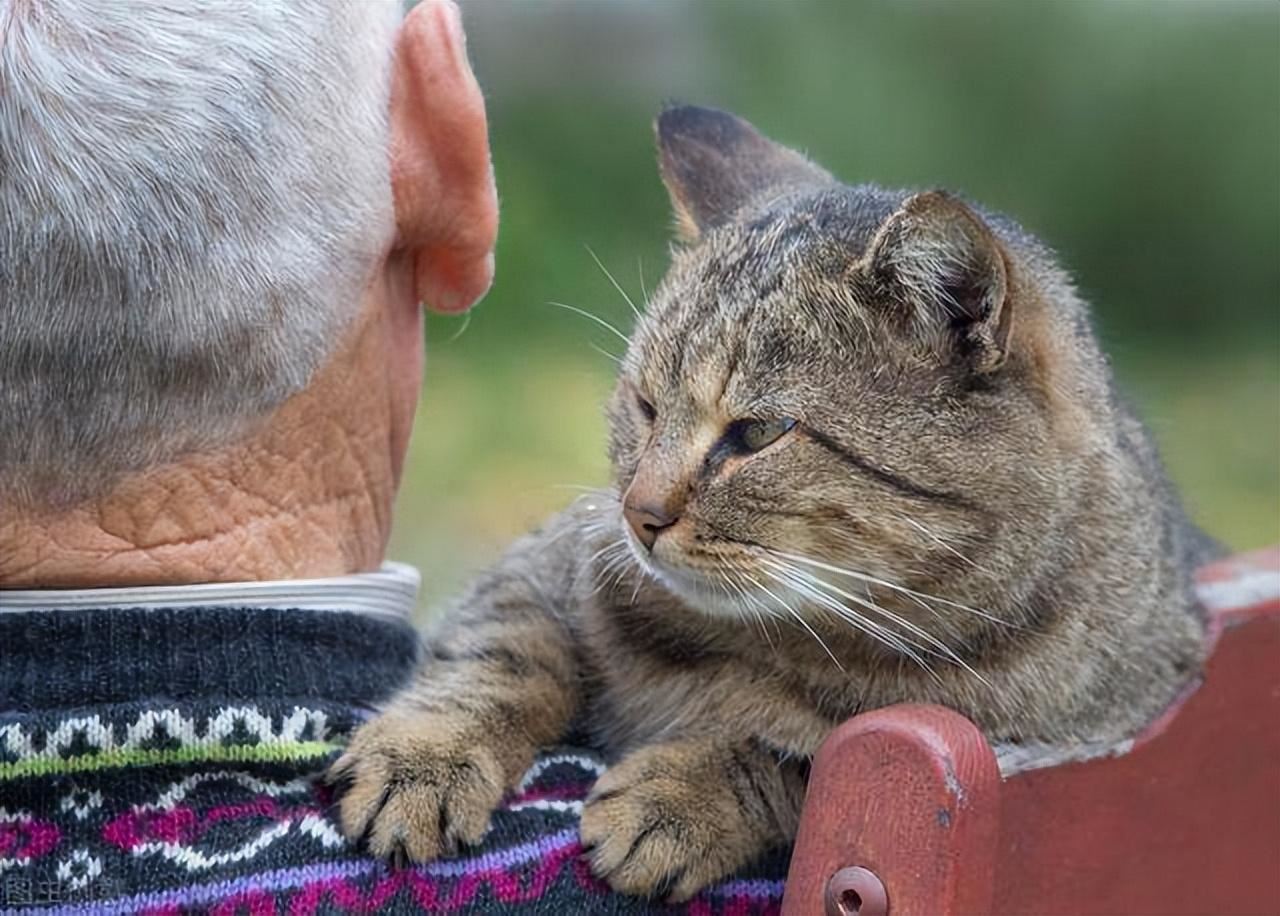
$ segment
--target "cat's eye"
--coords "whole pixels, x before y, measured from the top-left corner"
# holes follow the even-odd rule
[[[649,422],[655,421],[657,413],[656,409],[651,402],[646,399],[641,395],[637,393],[636,398],[637,404],[641,412]]]
[[[776,441],[796,426],[796,421],[788,416],[774,419],[748,419],[736,421],[730,428],[730,434],[743,451],[750,452],[759,451]]]

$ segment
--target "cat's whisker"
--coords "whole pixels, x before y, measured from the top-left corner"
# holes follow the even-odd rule
[[[610,490],[597,490],[589,491],[575,498],[573,502],[579,504],[589,501],[593,503],[586,508],[595,514],[582,522],[578,530],[586,534],[596,536],[603,534],[615,535],[619,529],[616,514],[618,509],[616,497]]]
[[[585,248],[597,266],[604,274],[610,282],[623,298],[631,310],[635,318],[640,319],[641,313],[629,295],[603,263],[591,247],[588,244]]]
[[[900,624],[918,631],[920,635],[941,648],[941,652],[899,634],[892,634],[925,654],[955,664],[961,668],[989,691],[988,701],[1012,716],[1012,711],[1003,694],[989,681],[946,646],[926,631],[918,629],[908,622],[869,601],[865,606],[888,616]],[[894,643],[893,639],[884,639],[885,642],[910,657],[925,670],[937,684],[943,683],[934,670],[917,655],[905,647]],[[803,574],[810,587],[831,588],[831,583],[793,567],[793,574]],[[814,594],[813,598],[843,617],[839,602],[829,603],[823,602],[821,596]],[[884,628],[860,615],[855,615],[861,620],[875,628],[878,636]],[[865,604],[859,598],[840,591],[841,595],[860,604]],[[848,612],[853,610],[845,607]]]
[[[781,640],[782,636],[781,629],[781,623],[787,622],[781,615],[772,609],[762,600],[748,592],[745,586],[743,586],[743,592],[754,605],[759,607],[767,622],[772,624],[774,637]],[[770,641],[771,648],[776,651],[776,646]]]
[[[618,538],[596,551],[588,561],[588,568],[594,569],[592,594],[598,594],[606,588],[615,589],[632,564],[630,549],[624,539]]]
[[[910,594],[903,596],[917,606],[931,614],[934,618],[950,637],[958,639],[964,638],[957,631],[949,617],[918,596]],[[868,601],[874,601],[869,584],[860,582],[864,595]]]
[[[991,578],[992,574],[937,535],[919,521],[900,513],[894,513],[895,517],[921,532],[932,541],[977,571]]]
[[[723,567],[724,579],[727,587],[731,587],[738,600],[746,605],[747,609],[759,623],[761,634],[772,651],[776,651],[776,647],[769,635],[766,622],[771,621],[776,622],[776,614],[766,605],[748,591],[739,580],[739,573],[729,567]]]
[[[932,643],[936,641],[931,638],[923,640],[893,630],[856,611],[823,589],[830,583],[795,569],[790,571],[793,586],[819,605],[916,663],[934,679],[941,682],[932,666],[927,663],[923,656],[930,656],[949,663],[955,663],[948,649],[937,649]],[[874,611],[884,610],[873,603],[854,599],[856,604]]]
[[[882,615],[892,623],[917,636],[943,656],[955,661],[959,662],[952,649],[932,634],[921,627],[882,607],[869,597],[861,598],[836,586],[819,576],[805,575],[806,580],[819,589],[827,592],[834,597],[842,598],[870,611]]]
[[[598,345],[593,342],[588,343],[589,348],[608,359],[620,367],[623,362],[623,357],[615,354]]]
[[[1020,629],[1018,624],[995,616],[991,613],[944,598],[919,592],[886,580],[804,556],[776,550],[769,549],[770,554],[820,569],[893,590],[902,594],[926,600],[931,600],[978,616],[988,621],[1001,626]]]
[[[749,604],[753,612],[764,622],[770,622],[774,624],[776,633],[779,614],[749,590],[746,583],[740,580],[739,575],[735,573],[734,578],[735,589],[745,602]]]
[[[590,545],[602,543],[602,539],[607,542],[618,540],[615,529],[611,526],[598,522],[585,524],[578,529],[569,528],[556,533],[548,542],[556,543],[567,535],[573,534],[577,531],[584,535],[584,545]]]
[[[830,592],[884,616],[899,626],[919,636],[927,642],[938,648],[946,655],[957,661],[951,648],[925,629],[884,608],[874,601],[867,586],[863,583],[864,597],[859,597],[847,592],[819,576],[810,575],[806,577],[816,585]],[[927,605],[913,598],[922,608],[933,611]]]
[[[945,655],[926,643],[907,635],[894,631],[849,607],[821,588],[824,583],[802,570],[793,568],[775,567],[783,573],[792,588],[820,606],[820,608],[836,614],[841,620],[854,626],[873,638],[912,660],[932,674],[932,669],[921,656],[926,655],[945,659]]]
[[[620,582],[622,577],[631,565],[631,559],[629,550],[623,544],[618,551],[606,564],[601,574],[608,577],[609,588],[615,588]]]
[[[723,593],[726,599],[739,605],[747,613],[751,615],[751,622],[760,628],[761,633],[767,640],[767,636],[764,632],[763,620],[757,608],[748,600],[748,596],[742,588],[736,584],[732,577],[732,570],[726,567],[721,567],[719,571],[721,575],[710,580],[712,587]]]
[[[625,343],[629,343],[628,337],[608,321],[584,309],[557,301],[548,301],[547,304],[567,310],[594,322],[612,333]]]
[[[868,598],[864,600],[814,575],[810,580],[816,586],[855,603],[867,609],[883,616],[896,625],[916,635],[937,649],[945,659],[960,667],[990,689],[992,685],[977,671],[954,651],[951,647],[923,628],[884,608]]]
[[[636,578],[636,583],[629,601],[631,605],[635,604],[640,591],[644,583],[644,571],[641,567],[640,574]]]
[[[758,624],[761,636],[769,647],[772,652],[776,653],[777,647],[769,633],[768,625],[772,618],[772,612],[739,586],[738,592],[740,600],[746,602],[752,615]]]
[[[594,595],[599,595],[607,590],[611,590],[616,587],[618,580],[618,573],[615,572],[608,574],[606,582],[606,575],[602,573],[600,580],[594,587],[592,591]]]
[[[609,589],[615,589],[619,587],[628,573],[637,575],[637,587],[634,591],[638,594],[640,584],[647,573],[643,565],[637,562],[630,546],[623,539],[620,543],[620,554],[615,563],[616,569],[612,572],[609,584]]]
[[[607,554],[620,548],[625,548],[625,543],[620,537],[602,547],[593,554],[588,560],[588,564],[591,565],[605,557]]]
[[[961,638],[949,617],[925,601],[922,596],[912,593],[908,593],[903,596],[912,603],[931,614],[948,635],[954,638]],[[871,593],[870,586],[867,582],[858,580],[866,600],[874,604],[874,598]]]
[[[804,628],[821,647],[841,672],[845,671],[844,666],[817,632],[805,621],[803,617],[778,597],[767,587],[747,574],[746,579],[760,590],[774,599],[788,615]],[[766,569],[766,575],[770,575]]]
[[[791,614],[795,613],[778,596],[762,586],[759,582],[743,573],[737,573],[744,580],[740,584],[741,592],[752,604],[760,609],[769,621],[773,623],[775,635],[781,637],[780,623],[793,623],[789,619],[769,606],[766,602],[750,593],[746,588],[747,584],[753,585],[757,590],[762,590],[779,603],[779,607]]]
[[[870,637],[912,660],[935,680],[940,681],[935,671],[919,653],[936,655],[939,654],[863,616],[812,585],[813,578],[799,570],[778,564],[771,564],[780,575],[767,573],[772,577],[811,600]]]
[[[598,595],[609,589],[614,578],[615,567],[611,565],[602,567],[596,578],[592,590],[592,595]]]

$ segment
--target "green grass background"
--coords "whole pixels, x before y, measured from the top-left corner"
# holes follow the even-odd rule
[[[617,350],[621,343],[589,322],[545,304],[552,299],[585,308],[626,329],[630,311],[586,252],[589,245],[634,297],[664,271],[670,217],[653,161],[651,119],[665,99],[699,102],[735,110],[777,138],[805,149],[842,179],[914,187],[947,186],[1013,215],[1055,247],[1093,305],[1100,331],[1123,382],[1153,429],[1193,515],[1211,532],[1238,550],[1280,541],[1280,3],[1158,0],[911,3],[727,0],[462,0],[473,61],[488,101],[502,216],[496,286],[470,319],[430,319],[426,386],[397,513],[392,555],[424,570],[424,604],[435,603],[494,557],[504,544],[573,498],[573,487],[607,481],[601,409],[613,368],[591,345]]]

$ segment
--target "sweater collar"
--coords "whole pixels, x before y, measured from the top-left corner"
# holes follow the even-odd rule
[[[278,608],[318,611],[341,611],[375,616],[397,621],[411,619],[420,586],[420,574],[413,567],[399,563],[385,563],[378,571],[328,578],[209,584],[82,589],[0,590],[0,613],[23,611],[137,608],[141,609],[205,607]]]
[[[418,643],[410,616],[417,584],[417,573],[407,567],[384,568],[381,572],[333,580],[167,588],[0,593],[0,714],[151,701],[323,701],[372,707],[407,681],[416,663]]]

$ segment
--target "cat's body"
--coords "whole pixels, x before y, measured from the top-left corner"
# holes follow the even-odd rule
[[[582,832],[596,872],[622,891],[688,895],[792,834],[803,794],[806,761],[833,726],[858,711],[903,701],[938,702],[969,715],[993,742],[1069,754],[1118,742],[1152,719],[1194,675],[1202,637],[1189,575],[1212,547],[1185,518],[1144,429],[1117,396],[1082,303],[1045,249],[1008,220],[982,214],[949,196],[846,187],[731,116],[699,109],[672,109],[658,122],[663,172],[691,246],[681,250],[636,328],[609,411],[616,489],[587,498],[517,545],[439,620],[418,682],[361,732],[333,772],[346,783],[343,826],[378,852],[427,859],[480,835],[491,810],[539,745],[556,741],[574,720],[615,760],[585,808]]]

